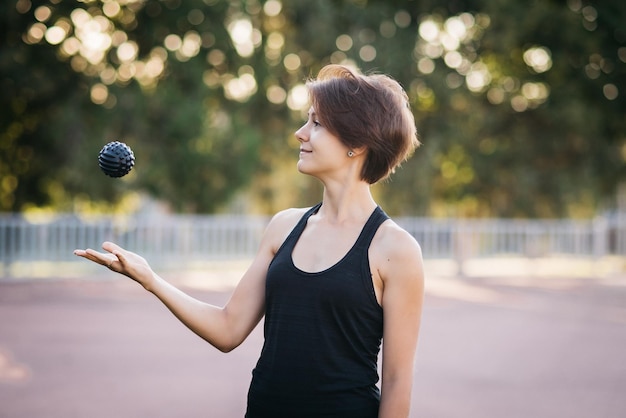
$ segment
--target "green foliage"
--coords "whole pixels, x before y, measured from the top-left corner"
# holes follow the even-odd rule
[[[142,192],[165,202],[178,212],[213,212],[225,208],[235,195],[245,194],[257,211],[272,212],[288,205],[308,205],[319,199],[319,184],[295,172],[298,145],[293,134],[303,119],[294,94],[303,81],[329,62],[345,62],[367,70],[388,73],[400,81],[409,93],[423,145],[388,181],[374,187],[378,198],[390,213],[412,215],[525,216],[545,217],[592,214],[626,177],[626,31],[623,27],[626,4],[620,0],[591,3],[582,0],[517,2],[512,0],[482,1],[286,0],[282,1],[168,0],[131,1],[11,0],[1,5],[0,28],[0,211],[18,211],[47,206],[60,210],[78,210],[103,204],[107,211],[124,203],[128,196]],[[101,146],[116,139],[132,146],[138,164],[124,179],[112,180],[99,172],[96,159]]]

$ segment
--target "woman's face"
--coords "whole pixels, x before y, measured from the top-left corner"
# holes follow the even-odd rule
[[[311,107],[308,113],[308,118],[306,122],[295,134],[300,144],[299,160],[297,166],[299,171],[319,178],[326,175],[330,175],[346,165],[346,161],[349,149],[334,135],[320,123],[315,109]]]

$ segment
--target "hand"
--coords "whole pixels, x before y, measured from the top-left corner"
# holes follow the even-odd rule
[[[144,258],[132,252],[128,251],[113,243],[109,242],[103,242],[102,248],[108,253],[99,252],[92,249],[88,249],[82,250],[78,249],[74,251],[75,255],[82,257],[104,266],[111,270],[124,275],[136,281],[144,287],[153,279],[154,275],[153,271]]]

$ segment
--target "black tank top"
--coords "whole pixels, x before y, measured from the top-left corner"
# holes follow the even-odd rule
[[[299,418],[310,417],[377,418],[380,396],[378,381],[377,362],[383,331],[383,311],[376,299],[369,266],[368,249],[376,230],[388,217],[379,206],[371,214],[354,245],[340,261],[324,271],[312,273],[301,271],[293,263],[292,252],[307,223],[308,218],[319,209],[321,203],[306,212],[279,249],[269,267],[266,280],[265,341],[259,360],[254,370],[248,396],[247,418]]]

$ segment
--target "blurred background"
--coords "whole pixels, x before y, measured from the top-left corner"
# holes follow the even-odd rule
[[[443,0],[5,0],[0,6],[0,381],[0,416],[98,416],[88,405],[110,405],[99,416],[167,416],[168,394],[183,400],[168,387],[154,388],[164,402],[163,409],[112,408],[123,403],[121,391],[112,403],[90,392],[81,405],[66,399],[73,390],[89,389],[90,370],[117,383],[114,365],[107,362],[92,370],[94,359],[109,358],[119,346],[132,347],[119,360],[129,386],[153,384],[133,362],[147,353],[140,346],[118,341],[121,328],[127,337],[143,333],[154,317],[145,314],[132,324],[138,303],[152,315],[160,311],[98,269],[72,255],[73,248],[96,247],[110,239],[142,254],[156,267],[207,300],[223,301],[256,249],[260,235],[271,214],[286,207],[312,205],[321,199],[319,183],[296,172],[298,145],[293,132],[303,123],[308,106],[304,82],[327,63],[349,64],[367,72],[386,73],[400,81],[409,95],[422,145],[389,180],[373,186],[376,200],[422,244],[429,279],[422,361],[414,397],[425,417],[559,417],[620,416],[626,409],[621,394],[626,386],[624,357],[609,350],[626,344],[626,277],[626,3],[622,0],[589,1]],[[120,180],[105,176],[98,167],[98,152],[110,141],[123,141],[133,149],[137,165]],[[249,371],[258,352],[259,337],[256,333],[231,399],[225,395],[229,386],[216,377],[214,397],[236,410],[214,416],[240,416]],[[182,346],[170,342],[175,325],[147,341],[171,351],[151,353],[160,364],[178,358]],[[187,342],[185,355],[198,361],[178,381],[196,380],[198,364],[216,364],[201,342]],[[81,318],[77,336],[61,325]],[[44,394],[50,395],[59,415],[45,410]],[[45,345],[59,370],[41,358]],[[142,391],[136,394],[144,405],[155,400]],[[70,278],[107,279],[73,282],[77,288],[66,287]],[[88,324],[96,324],[104,336],[101,342]],[[199,395],[188,392],[190,409]]]
[[[426,257],[462,260],[476,256],[511,254],[538,257],[552,254],[601,257],[626,255],[626,4],[622,1],[387,1],[367,0],[323,1],[235,1],[203,0],[125,1],[11,0],[2,4],[0,46],[0,260],[4,276],[37,273],[17,271],[16,262],[70,261],[73,247],[98,246],[103,239],[114,239],[159,258],[166,253],[179,260],[194,251],[202,257],[249,256],[266,217],[285,207],[313,205],[320,199],[320,184],[295,170],[299,145],[294,135],[308,107],[304,82],[328,62],[353,65],[367,72],[384,72],[399,80],[408,92],[423,145],[389,180],[373,186],[376,198],[390,215],[402,218],[424,247]],[[115,180],[102,174],[97,165],[98,151],[113,140],[125,142],[134,150],[137,165],[129,175]],[[222,230],[225,224],[233,225],[227,232],[213,232],[218,247],[202,243],[211,228]],[[224,233],[236,248],[225,249]]]
[[[154,199],[176,213],[242,212],[268,215],[287,206],[311,204],[319,199],[318,184],[295,172],[298,146],[293,133],[302,123],[306,100],[303,82],[328,63],[343,63],[390,75],[400,81],[410,96],[423,145],[390,181],[375,187],[381,202],[392,215],[541,218],[588,217],[616,208],[619,187],[626,177],[626,6],[623,1],[409,1],[405,0],[243,1],[197,0],[131,1],[3,1],[1,20],[0,210],[4,212],[55,211],[89,213],[138,211]],[[138,162],[133,172],[119,182],[101,175],[97,166],[97,153],[109,140],[125,141],[134,151]]]

